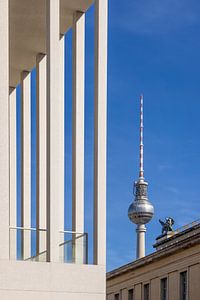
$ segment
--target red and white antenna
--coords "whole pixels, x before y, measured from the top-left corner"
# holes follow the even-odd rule
[[[144,171],[143,162],[144,164],[143,151],[144,147],[143,140],[143,127],[144,129],[143,122],[143,96],[141,93],[140,100],[140,166],[139,175],[139,179],[144,179]]]

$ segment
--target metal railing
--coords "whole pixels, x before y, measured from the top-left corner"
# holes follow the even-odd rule
[[[46,262],[47,260],[46,234],[47,230],[45,229],[30,228],[20,227],[10,227],[9,230],[9,240],[10,244],[9,251],[9,255],[11,260],[20,260],[29,261],[27,260]]]
[[[18,260],[43,262],[47,262],[47,251],[46,238],[47,230],[45,229],[30,228],[20,227],[9,227],[9,237],[10,243],[9,254],[11,260]],[[88,233],[81,233],[70,231],[60,231],[59,234],[60,238],[59,247],[59,258],[60,262],[65,263],[88,264]]]

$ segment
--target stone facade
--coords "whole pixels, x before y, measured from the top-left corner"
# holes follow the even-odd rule
[[[113,300],[117,299],[124,300],[158,300],[162,299],[173,300],[200,300],[200,224],[192,227],[163,240],[155,245],[159,250],[145,257],[107,273],[107,300]],[[166,277],[166,296],[163,294],[161,280]],[[183,274],[186,274],[186,281],[185,286],[182,282],[182,278]],[[149,295],[145,295],[145,287],[148,283]],[[184,287],[186,295],[184,295]]]

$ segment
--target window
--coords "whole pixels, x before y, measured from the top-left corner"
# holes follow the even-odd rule
[[[113,299],[117,300],[120,300],[120,296],[119,293],[117,294],[115,294],[115,298]]]
[[[128,300],[134,300],[134,291],[135,290],[132,289],[128,290]]]
[[[187,300],[187,271],[183,271],[185,272],[180,273],[180,300]]]
[[[144,287],[144,300],[149,300],[149,284],[145,284]]]
[[[163,278],[162,280],[161,278],[161,300],[167,300],[167,278]]]

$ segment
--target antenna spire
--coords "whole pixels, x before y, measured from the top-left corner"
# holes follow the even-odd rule
[[[143,165],[144,163],[143,151],[144,147],[143,140],[143,127],[144,129],[143,122],[143,96],[141,93],[140,98],[140,166],[139,175],[139,179],[144,179],[144,169]]]

